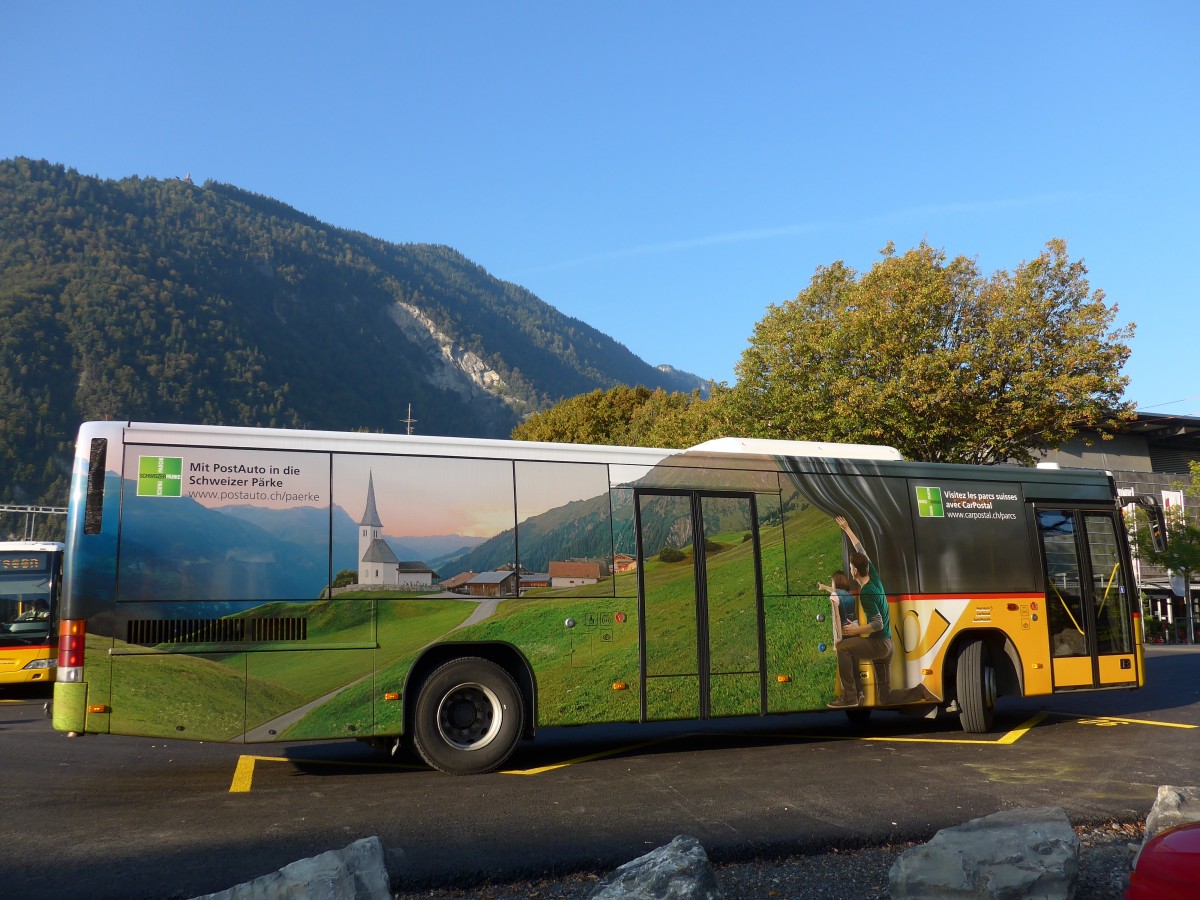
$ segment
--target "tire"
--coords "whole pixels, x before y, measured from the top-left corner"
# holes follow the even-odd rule
[[[513,678],[501,667],[485,659],[472,657],[449,661],[434,671],[421,687],[415,704],[413,720],[413,738],[418,753],[431,766],[443,772],[455,775],[480,774],[495,770],[509,757],[516,747],[523,731],[524,708],[520,692]]]
[[[960,712],[960,721],[964,731],[970,733],[985,733],[991,730],[994,720],[994,709],[996,697],[995,670],[990,664],[986,645],[982,640],[972,639],[966,643],[959,656],[956,677],[957,700]]]

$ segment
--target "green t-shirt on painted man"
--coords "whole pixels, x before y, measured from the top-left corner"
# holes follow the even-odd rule
[[[869,580],[861,587],[859,598],[867,624],[873,626],[875,630],[869,637],[891,638],[890,617],[887,599],[882,582],[873,562],[869,562]]]

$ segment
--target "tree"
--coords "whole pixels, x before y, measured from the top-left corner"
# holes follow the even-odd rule
[[[348,569],[338,571],[333,581],[332,587],[339,588],[354,585],[358,583],[358,575],[357,571]]]
[[[861,276],[842,262],[819,268],[797,299],[768,309],[739,362],[728,414],[748,436],[890,444],[912,459],[984,463],[1033,462],[1038,450],[1053,447],[1083,429],[1103,429],[1133,416],[1133,407],[1121,399],[1128,380],[1119,373],[1129,354],[1133,325],[1110,329],[1118,308],[1105,304],[1102,290],[1090,291],[1083,262],[1069,260],[1065,241],[1051,240],[1042,254],[1009,273],[1002,270],[984,278],[976,261],[961,256],[951,260],[924,242],[898,257],[890,243],[870,271]]]
[[[697,392],[687,394],[637,387],[618,386],[607,390],[598,390],[564,400],[549,409],[531,416],[511,432],[513,438],[520,440],[646,447],[684,448],[710,438],[731,434],[729,421],[721,414],[728,389],[720,385],[712,385],[712,397],[705,399]]]
[[[1191,605],[1190,588],[1193,574],[1200,572],[1200,527],[1195,516],[1189,517],[1182,506],[1172,506],[1165,511],[1166,527],[1166,547],[1163,551],[1156,550],[1143,514],[1138,514],[1134,531],[1134,544],[1138,557],[1153,565],[1166,569],[1181,577],[1188,602],[1184,607],[1189,611],[1187,622],[1190,643],[1195,641],[1194,629],[1195,623],[1190,615]],[[1174,487],[1184,490],[1193,501],[1200,501],[1200,463],[1194,461],[1189,463],[1191,479],[1189,484],[1177,483]]]

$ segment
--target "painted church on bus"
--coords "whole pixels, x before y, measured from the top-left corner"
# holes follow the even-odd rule
[[[422,561],[400,561],[384,538],[382,530],[383,526],[376,505],[373,484],[373,475],[369,474],[365,508],[359,524],[358,557],[358,585],[368,585],[416,587],[431,588],[438,575]]]

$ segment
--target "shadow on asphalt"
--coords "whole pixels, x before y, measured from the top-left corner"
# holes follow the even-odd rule
[[[709,749],[837,743],[861,737],[929,737],[943,739],[1000,739],[1007,731],[1026,722],[1029,712],[1008,713],[998,710],[996,728],[991,735],[968,735],[961,731],[957,715],[949,714],[932,720],[887,710],[876,710],[866,725],[851,724],[842,713],[819,713],[680,722],[579,726],[542,729],[536,740],[523,742],[503,767],[501,773],[529,773],[593,760],[621,757],[652,757],[667,754],[690,753]],[[393,756],[372,750],[364,744],[344,743],[290,746],[283,754],[296,771],[315,776],[346,776],[376,774],[382,770],[409,772],[432,771],[410,749]]]
[[[842,713],[825,712],[714,720],[574,726],[541,729],[536,740],[523,742],[503,768],[505,772],[533,770],[615,756],[653,756],[706,749],[835,742],[861,737],[920,737],[947,740],[1000,740],[1006,733],[1023,725],[1037,713],[1125,717],[1169,715],[1172,710],[1195,703],[1194,685],[1200,683],[1200,647],[1150,648],[1146,653],[1147,687],[1140,690],[1092,691],[1026,698],[1001,698],[997,706],[995,726],[989,735],[969,735],[962,732],[957,715],[943,713],[932,719],[886,710],[876,710],[865,724],[851,724]],[[375,751],[361,741],[287,746],[282,754],[298,772],[315,776],[373,774],[386,770],[398,773],[415,773],[432,771],[409,749],[392,755]]]

